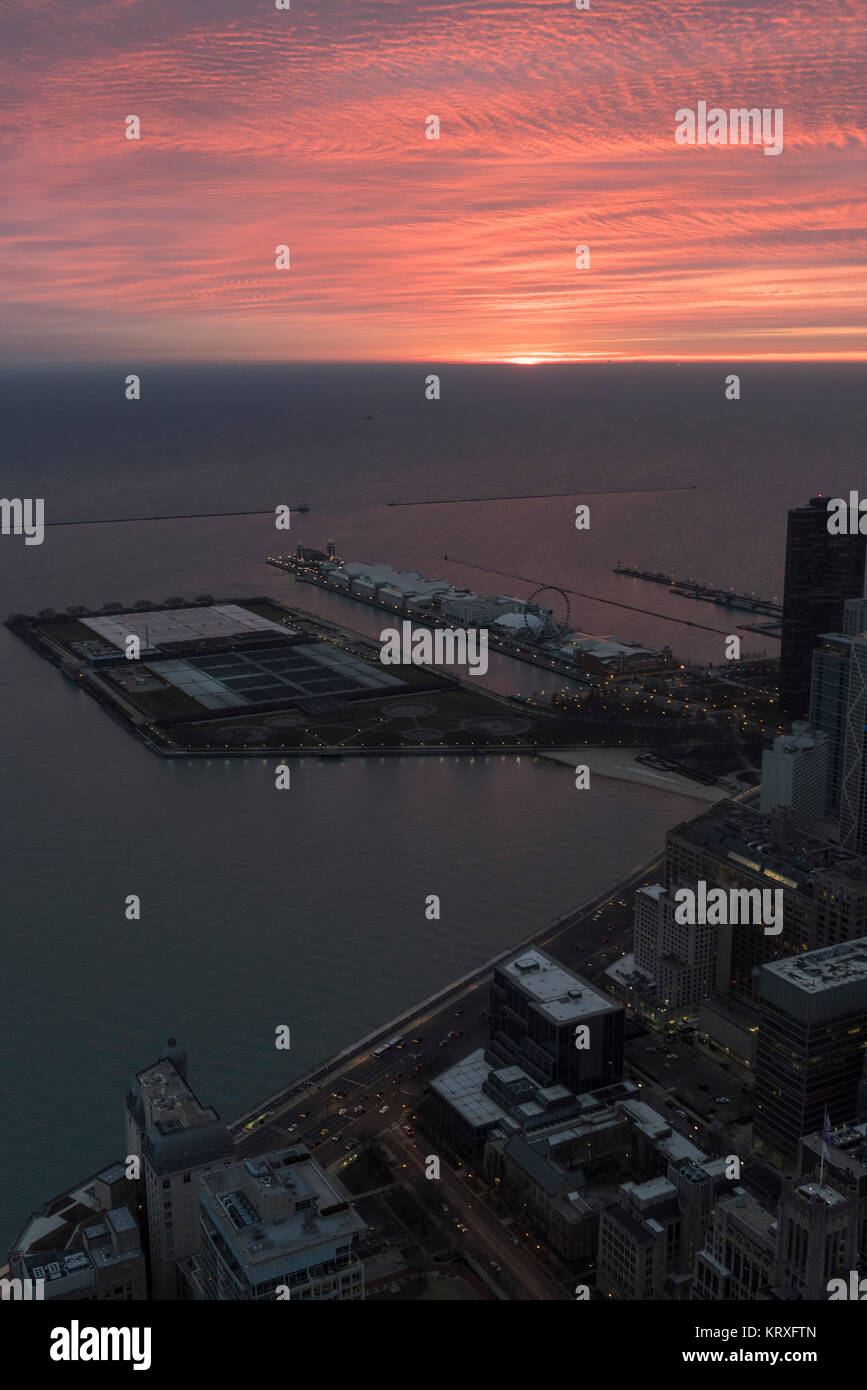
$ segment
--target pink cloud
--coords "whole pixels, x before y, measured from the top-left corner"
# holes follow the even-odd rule
[[[34,4],[18,17],[7,54],[5,213],[0,223],[8,354],[87,355],[470,359],[518,356],[865,354],[865,100],[861,88],[867,19],[861,4],[789,3],[595,0],[587,13],[563,3],[333,3],[275,11],[229,3],[117,4],[96,0],[79,15],[58,4]],[[760,149],[677,147],[673,112],[700,99],[723,106],[783,107],[785,151],[769,160]],[[124,139],[124,118],[134,112],[142,121],[142,141]],[[292,270],[274,270],[274,247],[291,245]],[[574,247],[591,246],[590,269],[575,270]],[[441,140],[425,140],[425,118],[441,118]]]

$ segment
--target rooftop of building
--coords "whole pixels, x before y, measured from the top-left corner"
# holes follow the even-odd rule
[[[643,1210],[648,1207],[652,1207],[661,1202],[667,1202],[676,1197],[678,1191],[666,1176],[658,1175],[639,1184],[630,1181],[621,1185],[621,1191],[629,1197],[630,1201]]]
[[[762,977],[765,978],[765,972],[789,983],[803,992],[813,995],[867,981],[867,936],[850,942],[842,942],[767,964],[762,967]]]
[[[157,1171],[168,1173],[216,1159],[232,1149],[231,1137],[215,1108],[202,1102],[168,1056],[164,1056],[135,1075],[128,1094],[127,1104],[144,1136],[144,1151]]]
[[[129,1248],[117,1248],[117,1243],[112,1237],[138,1232],[137,1224],[131,1212],[123,1206],[105,1212],[103,1221],[77,1226],[75,1245],[65,1249],[58,1247],[32,1251],[23,1259],[29,1277],[54,1282],[65,1278],[72,1281],[71,1287],[80,1287],[84,1275],[89,1280],[94,1270],[113,1268],[124,1263],[141,1259],[142,1251],[138,1241],[126,1243]]]
[[[867,1179],[867,1120],[856,1123],[843,1125],[831,1129],[829,1139],[829,1154],[826,1160],[826,1165],[844,1174],[848,1172],[855,1181]],[[823,1133],[819,1132],[801,1137],[801,1146],[817,1157],[821,1157],[823,1148]]]
[[[386,584],[392,589],[407,595],[435,590],[450,590],[452,586],[448,580],[429,580],[417,572],[408,572],[396,571],[388,563],[370,563],[362,561],[346,561],[341,568],[350,580],[369,580],[373,585]]]
[[[294,1251],[352,1237],[366,1229],[366,1223],[354,1209],[349,1195],[337,1179],[326,1174],[303,1145],[293,1145],[277,1152],[216,1169],[203,1177],[200,1201],[220,1227],[233,1252],[246,1268],[257,1268],[284,1260]]]
[[[764,1206],[741,1185],[718,1197],[715,1204],[715,1211],[723,1218],[734,1223],[745,1233],[764,1244],[768,1248],[772,1248],[776,1233],[777,1225],[775,1213]]]
[[[237,604],[212,604],[179,607],[163,610],[123,612],[109,616],[83,617],[80,621],[122,652],[130,635],[137,635],[146,650],[179,643],[192,643],[219,638],[231,638],[252,633],[275,634],[285,637],[289,630],[283,625],[260,616]]]
[[[495,618],[493,625],[504,629],[511,630],[540,629],[544,624],[544,620],[532,613],[507,613]]]
[[[639,642],[629,642],[610,636],[597,636],[581,632],[569,633],[567,644],[601,661],[611,660],[622,657],[653,656],[660,655],[655,649],[644,648]]]
[[[693,1183],[701,1184],[705,1183],[715,1170],[715,1165],[720,1165],[723,1174],[725,1170],[725,1160],[710,1160],[702,1164],[688,1157],[684,1157],[673,1162],[670,1167],[687,1180]]]
[[[118,1162],[77,1184],[52,1199],[29,1217],[11,1249],[24,1254],[37,1253],[47,1258],[50,1251],[63,1251],[74,1241],[83,1222],[104,1219],[104,1210],[100,1205],[95,1192],[95,1184],[99,1179],[113,1183],[126,1177],[124,1166]]]
[[[499,967],[535,1004],[539,1011],[556,1023],[573,1022],[603,1012],[619,1011],[621,1007],[538,948],[532,948]]]
[[[827,735],[816,729],[812,729],[806,722],[796,721],[793,725],[791,732],[780,735],[774,740],[773,749],[775,754],[795,755],[805,751],[811,751],[821,743],[827,741]]]
[[[705,1153],[671,1126],[670,1122],[650,1105],[640,1100],[627,1099],[617,1103],[617,1108],[627,1114],[641,1134],[656,1147],[659,1153],[669,1161],[676,1161],[687,1158],[701,1164],[707,1159]]]
[[[661,884],[650,884],[643,886],[636,891],[636,898],[643,897],[650,899],[658,903],[666,892],[665,886]]]
[[[431,1089],[458,1111],[464,1121],[475,1129],[494,1125],[499,1121],[508,1119],[506,1110],[484,1093],[483,1086],[492,1070],[491,1064],[486,1061],[484,1048],[480,1048],[432,1080]],[[517,1067],[508,1071],[519,1071]]]
[[[780,884],[811,895],[816,871],[853,861],[852,854],[802,831],[795,831],[796,843],[786,844],[774,839],[771,819],[753,808],[729,799],[714,804],[699,816],[675,826],[669,833],[731,861],[733,866],[739,866],[769,879],[772,884]]]
[[[560,1085],[541,1087],[518,1066],[496,1068],[486,1058],[484,1049],[478,1049],[430,1082],[432,1091],[456,1110],[470,1128],[486,1132],[496,1132],[506,1136],[522,1134],[535,1144],[545,1145],[549,1150],[598,1131],[600,1125],[617,1122],[616,1103],[638,1093],[638,1086],[627,1079],[579,1096]]]
[[[846,1198],[827,1184],[821,1184],[811,1181],[797,1187],[795,1191],[797,1197],[813,1205],[832,1207],[842,1206],[846,1204]]]

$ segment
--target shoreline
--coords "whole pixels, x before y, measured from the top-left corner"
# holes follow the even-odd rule
[[[675,772],[645,766],[637,761],[637,755],[644,750],[637,748],[615,748],[603,746],[581,746],[570,749],[552,750],[539,750],[537,757],[573,767],[583,763],[589,768],[591,775],[628,782],[688,797],[702,802],[711,803],[736,795],[736,790],[721,785],[705,786]]]
[[[285,1085],[227,1124],[236,1139],[244,1136],[237,1133],[247,1121],[266,1109],[278,1107],[300,1092],[313,1088],[319,1089],[335,1070],[339,1073],[351,1059],[363,1060],[362,1054],[365,1049],[385,1039],[393,1032],[423,1022],[422,1015],[444,1005],[452,996],[456,997],[480,984],[499,962],[522,950],[535,946],[547,948],[578,919],[588,914],[606,900],[630,890],[637,882],[662,862],[662,851],[657,851],[648,859],[628,870],[616,882],[532,933],[521,941],[515,943],[461,977],[448,983],[423,1000],[417,1001],[387,1023],[382,1024]]]

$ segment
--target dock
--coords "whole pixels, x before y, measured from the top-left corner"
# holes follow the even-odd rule
[[[782,619],[782,604],[750,594],[737,593],[733,590],[703,584],[691,579],[679,579],[669,574],[644,570],[618,562],[613,569],[614,573],[663,585],[680,596],[713,603],[725,607],[778,619]]]

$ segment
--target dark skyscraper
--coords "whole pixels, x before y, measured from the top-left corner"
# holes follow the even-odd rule
[[[867,535],[830,535],[828,529],[827,498],[816,497],[806,506],[789,510],[788,519],[782,628],[780,683],[780,710],[789,720],[806,717],[809,705],[812,655],[821,633],[840,631],[845,600],[863,597]]]
[[[760,1001],[753,1136],[777,1156],[794,1163],[802,1136],[823,1130],[826,1111],[833,1124],[847,1124],[856,1118],[867,1036],[867,937],[764,964],[761,974]]]

